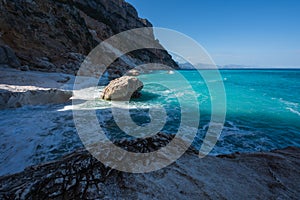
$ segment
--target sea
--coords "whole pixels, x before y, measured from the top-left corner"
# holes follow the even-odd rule
[[[187,70],[173,71],[157,71],[137,77],[145,84],[141,92],[142,96],[138,99],[134,99],[126,103],[113,103],[98,99],[91,101],[87,100],[76,106],[76,109],[94,109],[101,126],[105,131],[110,139],[116,139],[124,137],[132,138],[130,132],[132,127],[124,125],[120,128],[114,121],[112,106],[130,113],[131,120],[138,126],[144,127],[151,126],[162,128],[158,130],[167,134],[176,134],[180,129],[187,138],[193,137],[192,147],[200,149],[208,129],[212,123],[212,115],[224,116],[224,124],[215,145],[209,155],[229,154],[236,152],[258,152],[284,148],[290,146],[300,147],[300,70],[294,69],[235,69],[225,70],[218,70],[219,76],[206,77],[201,74],[208,71]],[[73,119],[73,105],[69,104],[30,106],[25,106],[20,108],[0,110],[0,175],[10,174],[22,171],[28,166],[58,159],[62,156],[84,146],[79,137]],[[227,109],[213,109],[215,105],[223,105]],[[94,90],[101,92],[104,87],[98,87]]]
[[[226,98],[226,116],[224,126],[217,143],[210,154],[224,154],[236,152],[247,152],[268,151],[276,149],[284,148],[288,146],[300,146],[300,70],[262,69],[239,69],[235,70],[231,69],[229,70],[219,70],[222,79],[214,80],[215,76],[206,81],[201,75],[201,71],[193,70],[183,70],[179,72],[193,88],[186,89],[186,85],[171,76],[176,75],[171,73],[167,74],[163,71],[145,75],[140,77],[143,82],[155,80],[162,85],[176,85],[174,90],[164,89],[164,86],[157,90],[158,85],[154,84],[146,85],[143,90],[145,102],[154,104],[156,103],[166,105],[167,109],[172,113],[180,112],[178,103],[171,93],[181,96],[183,102],[188,106],[193,104],[186,94],[192,91],[196,93],[199,104],[200,116],[200,122],[195,140],[193,144],[196,148],[200,148],[210,122],[212,113],[212,105],[211,94],[215,91],[209,91],[207,84],[214,81],[223,81]],[[196,107],[189,107],[188,110],[193,113]],[[147,100],[148,95],[155,94],[155,97]],[[223,92],[218,87],[216,92]],[[220,98],[221,103],[224,103],[224,99]],[[213,103],[218,104],[218,99]]]

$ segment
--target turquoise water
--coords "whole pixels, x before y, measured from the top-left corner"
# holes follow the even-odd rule
[[[239,152],[247,152],[268,151],[274,149],[284,148],[288,146],[300,146],[300,70],[220,70],[226,93],[226,120],[220,138],[211,153],[212,155]],[[43,162],[54,160],[79,148],[84,147],[80,139],[73,120],[72,106],[68,103],[58,105],[26,106],[20,108],[0,110],[0,159],[2,163],[0,167],[0,175],[22,171],[25,167]],[[186,78],[182,81],[176,73],[170,74],[164,70],[150,74],[146,74],[139,77],[143,82],[145,86],[142,91],[142,97],[130,102],[130,116],[137,125],[144,126],[164,121],[162,131],[171,134],[175,134],[180,126],[183,127],[184,136],[188,137],[196,133],[193,144],[196,149],[200,147],[209,125],[211,114],[211,98],[205,83],[201,76],[195,71],[179,71],[178,73]],[[129,137],[124,133],[133,131],[131,126],[120,128],[118,127],[111,112],[111,102],[100,100],[82,101],[75,109],[95,109],[101,126],[111,138]],[[163,107],[167,115],[166,119],[158,120],[151,114],[150,109]],[[195,101],[199,103],[200,113],[200,122],[197,126],[193,126],[193,122],[198,121],[196,113]],[[182,114],[188,113],[187,123],[183,126],[181,122]],[[211,77],[210,83],[218,83],[221,81]],[[100,86],[95,93],[98,94],[104,88]],[[119,106],[115,106],[126,112],[124,105]],[[94,89],[88,89],[87,93],[93,93]],[[196,99],[191,98],[191,94],[195,94]],[[223,92],[218,89],[214,92]]]
[[[265,151],[292,146],[300,146],[300,70],[221,70],[220,72],[225,86],[226,96],[226,121],[221,136],[211,154],[254,151]],[[197,71],[187,70],[179,73],[184,76],[192,88],[189,88],[178,79],[176,74],[169,74],[165,71],[161,71],[151,74],[141,75],[139,78],[144,82],[145,86],[142,92],[142,98],[129,103],[136,106],[140,109],[132,109],[131,114],[132,119],[139,125],[147,124],[151,122],[147,113],[151,107],[159,105],[164,107],[168,116],[163,131],[171,134],[176,132],[180,124],[181,110],[183,106],[188,109],[192,116],[195,109],[192,100],[188,94],[195,92],[200,106],[200,123],[198,127],[198,133],[193,144],[197,149],[201,146],[203,138],[207,130],[211,114],[211,107],[210,94],[203,79]],[[186,133],[187,134],[196,127],[185,127]],[[183,99],[184,104],[179,104],[178,96]],[[192,117],[188,120],[196,120]],[[172,89],[168,88],[172,84]]]

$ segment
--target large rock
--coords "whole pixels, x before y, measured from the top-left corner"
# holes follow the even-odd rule
[[[128,76],[124,76],[122,77],[114,80],[110,82],[108,86],[104,89],[102,96],[102,99],[109,100],[128,100],[131,98],[136,98],[140,96],[140,91],[143,87],[143,83],[138,79],[134,77]]]

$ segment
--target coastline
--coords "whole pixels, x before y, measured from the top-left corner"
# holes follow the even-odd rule
[[[217,67],[216,69],[212,68],[201,68],[201,70],[222,70],[220,71],[225,70],[255,70],[253,71],[258,70],[266,70],[264,71],[273,70],[284,71],[288,71],[292,70],[290,71],[296,70],[294,71],[300,70],[300,68],[221,68]],[[187,70],[187,71],[192,70],[190,71],[196,70],[200,70],[198,69],[190,69],[180,68],[182,69],[177,69],[178,71]]]
[[[29,198],[36,199],[63,199],[86,198],[117,198],[130,199],[135,198],[144,199],[148,198],[165,199],[180,199],[184,198],[193,199],[206,198],[245,199],[254,198],[258,199],[265,198],[297,199],[300,192],[298,185],[300,181],[300,147],[293,147],[265,152],[237,153],[213,156],[207,156],[201,160],[197,155],[197,151],[191,148],[179,159],[169,166],[158,171],[142,174],[133,174],[122,172],[106,167],[79,146],[65,150],[64,156],[57,156],[52,159],[40,162],[36,165],[33,165],[18,173],[0,176],[0,199],[24,199]],[[43,132],[34,143],[27,144],[35,148],[39,139],[45,142],[51,138],[56,140],[54,150],[61,147],[61,142],[69,141],[71,137],[77,143],[76,134],[73,130],[71,111],[61,113],[56,109],[50,111],[53,115],[47,115],[47,120],[49,124],[42,120],[43,124],[36,132]],[[18,80],[12,76],[25,77],[24,82],[14,85],[2,79],[3,82],[17,91],[25,85],[36,85],[34,89],[43,88],[69,89],[74,77],[63,74],[50,74],[42,72],[25,72],[9,69],[6,75],[7,80]],[[153,148],[152,143],[146,143],[124,140],[123,145],[131,148],[131,152],[140,147],[139,151],[144,151],[144,147]],[[62,138],[61,134],[65,134],[63,129],[57,129],[63,124],[59,119],[57,124],[51,124],[62,117],[68,125],[67,130],[72,132],[69,136]],[[156,140],[163,146],[172,139],[172,135],[159,134]],[[65,76],[72,77],[65,83],[60,80],[66,80]],[[48,128],[51,133],[51,137],[46,137]],[[26,140],[38,136],[34,134],[28,138],[24,136]],[[43,147],[45,151],[50,147],[50,143]],[[32,152],[40,153],[38,149],[32,149]],[[51,82],[47,81],[49,77],[44,75],[51,75]],[[59,106],[61,104],[53,104],[54,107]],[[156,146],[154,150],[161,147]],[[74,153],[69,153],[70,149]]]
[[[165,12],[177,15],[172,18],[160,11],[165,2],[150,3],[156,7],[153,13],[149,6],[145,7],[150,16],[164,14],[155,22],[171,21],[164,23],[171,27],[174,21],[177,26],[192,13],[183,27],[186,32],[191,28],[198,36],[200,32],[208,46],[216,43],[218,48],[211,52],[218,66],[202,46],[203,54],[196,51],[193,44],[167,34],[157,34],[155,25],[140,16],[135,7],[124,0],[2,0],[0,7],[0,199],[300,199],[300,95],[300,65],[289,61],[293,53],[287,48],[270,48],[264,59],[260,60],[264,49],[260,49],[259,38],[262,34],[250,34],[255,30],[267,32],[266,27],[250,27],[247,23],[259,19],[252,14],[264,18],[259,12],[247,12],[252,10],[251,5],[239,7],[234,14],[242,17],[229,17],[228,22],[235,26],[239,24],[246,25],[251,29],[237,27],[238,32],[225,26],[227,19],[219,16],[223,11],[214,13],[202,3],[198,7],[188,3],[197,9],[196,13],[191,9],[183,9],[184,4],[167,4]],[[205,32],[194,21],[208,20],[206,11],[214,14],[216,21],[210,21],[219,28],[216,35],[211,33],[205,40]],[[199,152],[207,144],[212,147],[205,158],[199,158]],[[177,52],[186,56],[186,60],[171,53],[173,44]],[[247,15],[252,19],[241,23],[231,23]],[[243,52],[251,47],[249,35],[254,37],[253,50]],[[213,121],[214,114],[223,119],[220,124]],[[123,32],[127,36],[119,40],[114,38]],[[261,43],[265,47],[269,45],[269,37]],[[289,52],[282,54],[275,56],[277,50]],[[220,63],[243,63],[247,65],[232,64],[220,65]],[[190,34],[189,38],[195,43],[199,43]],[[285,46],[280,38],[278,47]],[[280,26],[275,26],[270,35],[277,35],[273,31]],[[220,32],[225,29],[230,38]],[[185,60],[196,61],[193,66]],[[206,16],[195,18],[194,13]],[[217,9],[218,4],[213,3],[213,10]],[[218,6],[223,10],[224,2]],[[165,35],[170,44],[164,42]],[[124,76],[132,76],[121,81]],[[144,31],[130,32],[135,29]],[[210,76],[216,72],[219,76]],[[205,140],[210,137],[216,140]],[[97,155],[102,162],[96,160]],[[240,43],[239,48],[233,48]],[[117,96],[116,101],[111,96]]]
[[[73,82],[75,77],[69,74],[57,73],[50,73],[31,71],[22,71],[10,68],[1,68],[2,74],[0,89],[4,90],[8,87],[15,89],[10,91],[10,94],[14,99],[17,93],[27,93],[36,95],[29,95],[25,98],[20,99],[24,102],[17,105],[26,106],[22,108],[2,109],[3,113],[1,127],[3,139],[1,144],[3,146],[1,158],[3,163],[2,168],[2,175],[8,173],[15,173],[22,170],[28,166],[57,159],[83,146],[77,134],[75,126],[72,119],[72,106],[68,97],[65,103],[61,104],[57,104],[57,102],[49,101],[49,98],[44,98],[46,102],[38,101],[38,105],[33,104],[37,94],[43,95],[49,91],[58,91],[57,95],[65,95],[65,92],[59,93],[59,91],[64,91],[71,92]],[[111,123],[111,114],[100,106],[101,110],[99,116],[103,123]],[[238,129],[232,121],[227,127],[228,135],[233,134],[240,135],[242,130]],[[297,141],[294,143],[287,143],[286,145],[270,147],[259,151],[265,151],[283,148],[287,146],[297,146]],[[254,152],[259,150],[247,147],[249,148],[244,150],[236,150],[232,149],[228,153],[235,152]],[[268,143],[254,143],[260,140],[250,142],[253,144],[262,146]],[[221,147],[216,155],[227,153],[222,151],[223,147]],[[20,140],[17,144],[13,142],[17,136]],[[4,103],[0,105],[6,106],[11,104]],[[21,124],[17,126],[15,124],[17,121]],[[86,91],[93,92],[93,89]],[[255,126],[252,131],[256,131]],[[37,99],[41,100],[40,95]],[[288,134],[287,129],[284,133]],[[14,166],[12,169],[10,166]]]
[[[84,150],[80,150],[68,155],[57,161],[46,163],[28,168],[23,172],[12,175],[0,177],[0,196],[2,199],[35,198],[41,199],[50,198],[56,199],[69,198],[121,198],[125,199],[138,198],[172,199],[177,198],[199,199],[200,198],[215,198],[236,199],[240,198],[249,199],[251,198],[258,199],[264,198],[297,199],[300,191],[298,185],[300,181],[300,148],[293,147],[289,147],[284,149],[268,152],[233,154],[230,155],[210,156],[200,159],[191,151],[186,152],[179,160],[165,168],[154,172],[142,174],[131,174],[117,171],[106,167]]]

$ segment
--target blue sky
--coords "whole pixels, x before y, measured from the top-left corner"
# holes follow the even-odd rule
[[[154,26],[172,29],[183,33],[191,37],[201,44],[208,52],[216,63],[221,65],[230,64],[239,64],[264,67],[300,67],[300,1],[296,0],[193,0],[126,0],[130,3],[137,9],[140,17],[148,19]]]

